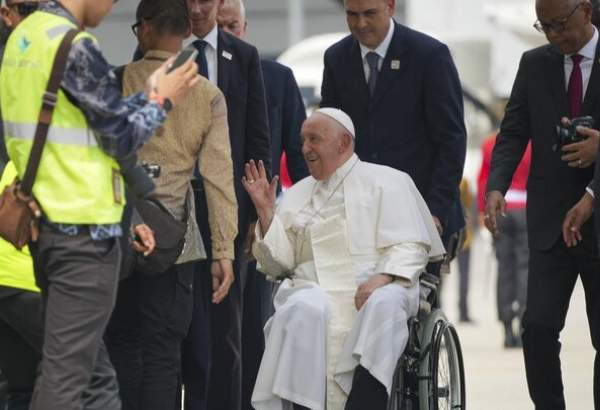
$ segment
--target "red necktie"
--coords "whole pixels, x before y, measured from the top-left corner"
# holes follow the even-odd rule
[[[583,97],[583,82],[580,64],[583,57],[579,54],[575,54],[571,56],[573,63],[573,68],[570,77],[568,87],[568,95],[571,118],[578,117],[581,113],[581,109]]]

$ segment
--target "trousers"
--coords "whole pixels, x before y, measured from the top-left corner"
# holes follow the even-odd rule
[[[116,307],[107,330],[106,339],[110,354],[116,368],[124,410],[176,410],[178,401],[181,373],[181,344],[188,331],[192,314],[193,264],[187,263],[173,266],[165,272],[157,275],[145,275],[136,271],[128,278],[123,280],[120,287]]]
[[[95,241],[91,239],[89,232],[74,236],[64,235],[42,222],[38,241],[30,244],[37,284],[41,290],[44,315],[43,351],[40,369],[33,395],[30,410],[81,410],[86,402],[93,408],[107,410],[121,410],[116,376],[103,341],[103,335],[115,302],[121,254],[120,247],[114,238]]]

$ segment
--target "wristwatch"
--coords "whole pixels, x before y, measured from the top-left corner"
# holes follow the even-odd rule
[[[168,98],[164,98],[159,95],[157,90],[153,89],[150,94],[148,98],[149,101],[155,102],[163,108],[167,113],[172,110],[173,106],[173,105],[172,101]]]
[[[162,107],[167,113],[171,111],[173,107],[172,101],[168,98],[164,98],[163,102]]]

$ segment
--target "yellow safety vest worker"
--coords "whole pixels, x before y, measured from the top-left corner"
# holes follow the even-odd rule
[[[71,103],[62,90],[59,90],[57,102],[36,179],[33,188],[33,192],[45,215],[51,222],[73,224],[111,224],[120,222],[125,199],[123,181],[116,161],[102,151],[81,110]],[[44,94],[59,45],[66,32],[76,26],[66,18],[39,11],[26,18],[12,33],[6,46],[0,73],[0,102],[7,148],[19,176],[23,177],[31,148]],[[73,42],[86,38],[96,41],[89,33],[80,33]]]
[[[40,292],[36,286],[35,282],[32,258],[29,251],[28,247],[24,247],[21,251],[17,250],[13,245],[1,238],[0,239],[0,286],[15,288],[31,291]],[[2,192],[6,186],[13,182],[17,174],[13,163],[9,162],[6,166],[1,178],[0,179],[0,192]]]

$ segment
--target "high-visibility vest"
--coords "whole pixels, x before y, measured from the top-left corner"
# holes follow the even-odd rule
[[[125,199],[123,182],[117,162],[102,151],[81,110],[68,99],[64,92],[60,90],[34,186],[33,192],[45,215],[51,222],[73,224],[111,224],[120,222]],[[0,102],[7,148],[9,156],[15,165],[18,174],[22,179],[27,164],[44,95],[57,51],[62,39],[68,30],[76,26],[68,19],[45,12],[37,11],[22,21],[12,33],[6,46],[0,73]],[[96,41],[89,33],[81,33],[75,38],[74,43],[86,38]]]
[[[15,248],[12,244],[0,238],[0,286],[15,288],[38,292],[40,291],[36,286],[35,282],[32,258],[27,246],[20,251]],[[0,179],[0,192],[2,192],[6,186],[13,182],[17,174],[13,162],[8,162]]]

